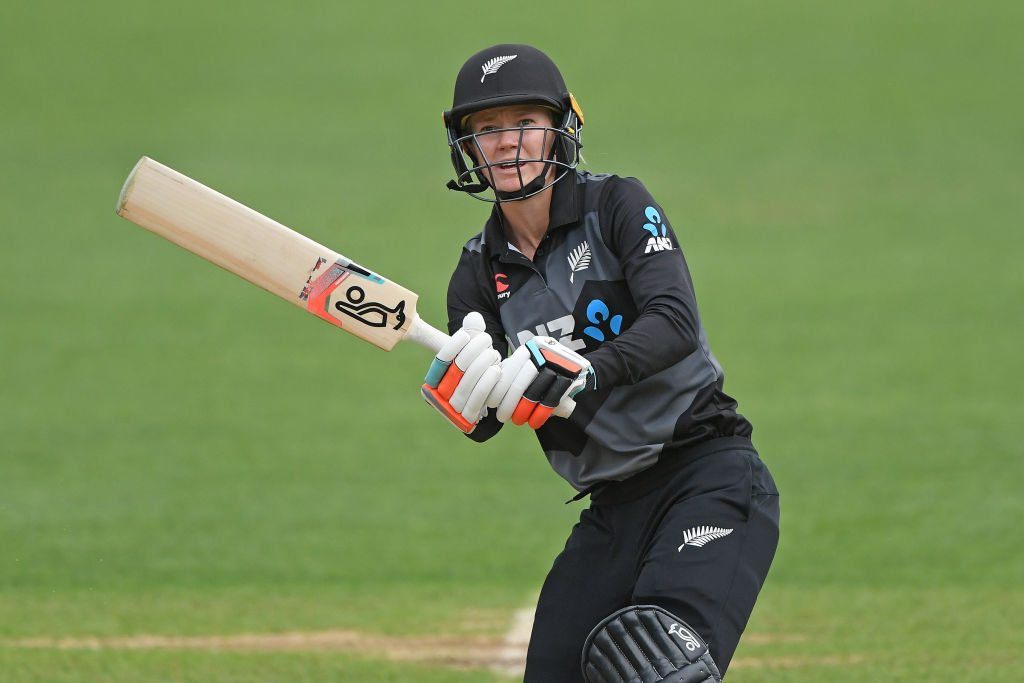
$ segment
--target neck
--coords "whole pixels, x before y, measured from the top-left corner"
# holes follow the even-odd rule
[[[528,258],[532,259],[548,228],[552,188],[548,189],[524,200],[507,202],[502,202],[499,207],[503,220],[503,225],[507,239]]]
[[[523,200],[500,202],[498,207],[503,219],[503,225],[507,239],[528,258],[532,260],[539,245],[546,233],[549,224],[551,200],[552,201],[553,185],[540,192]],[[554,174],[558,169],[550,169],[549,174]]]

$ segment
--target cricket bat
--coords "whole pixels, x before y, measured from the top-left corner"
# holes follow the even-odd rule
[[[437,353],[449,337],[420,318],[416,311],[418,295],[248,207],[144,155],[134,167],[120,192],[116,214],[154,233],[301,308],[335,326],[385,350],[391,350],[399,341],[410,340]]]
[[[391,350],[399,341],[410,340],[437,353],[450,337],[422,320],[416,311],[418,295],[242,204],[148,157],[142,157],[128,176],[118,199],[117,214],[328,322],[384,350]],[[568,418],[576,404],[567,395],[551,414]],[[464,432],[473,426],[466,422]]]

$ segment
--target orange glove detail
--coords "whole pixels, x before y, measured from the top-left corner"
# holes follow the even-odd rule
[[[476,425],[486,412],[486,401],[494,386],[501,377],[499,353],[492,347],[490,336],[486,333],[483,318],[479,313],[473,312],[464,317],[463,325],[440,350],[431,365],[421,389],[422,396],[453,424],[467,434],[472,432]]]

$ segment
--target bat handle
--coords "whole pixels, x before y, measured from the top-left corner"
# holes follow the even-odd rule
[[[557,417],[568,418],[572,413],[576,406],[575,402],[572,398],[565,396],[552,412],[552,415]]]
[[[413,320],[408,332],[407,331],[406,338],[430,350],[436,354],[449,339],[448,335],[430,325],[417,315]]]

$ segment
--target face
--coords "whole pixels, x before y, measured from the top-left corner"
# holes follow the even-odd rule
[[[545,164],[540,161],[527,162],[528,159],[549,159],[556,134],[548,130],[530,128],[554,126],[551,111],[535,105],[510,105],[483,110],[470,116],[466,127],[468,132],[476,134],[475,144],[471,141],[466,143],[466,150],[482,165],[491,164],[491,168],[485,168],[482,172],[497,191],[516,192],[543,173]],[[552,174],[556,171],[552,167],[548,174]]]

